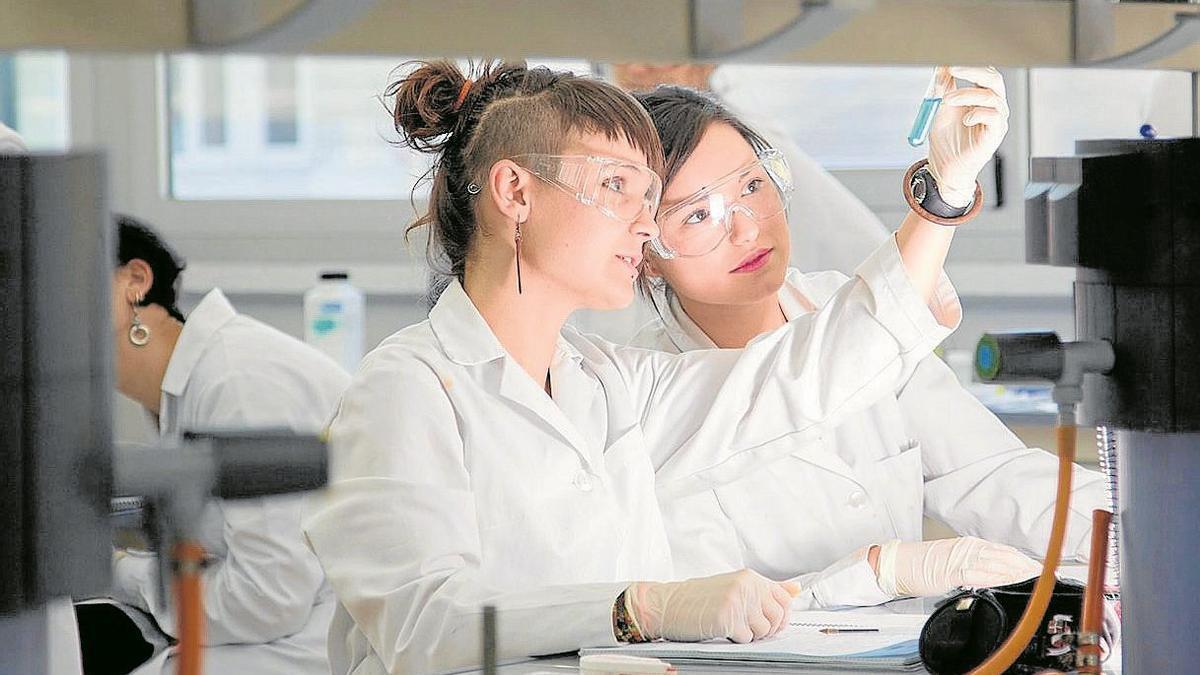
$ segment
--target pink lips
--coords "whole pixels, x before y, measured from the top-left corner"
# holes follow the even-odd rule
[[[746,258],[735,268],[729,273],[747,273],[755,271],[762,268],[770,259],[773,249],[768,248],[764,248],[755,251]]]

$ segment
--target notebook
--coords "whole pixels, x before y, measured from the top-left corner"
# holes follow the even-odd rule
[[[605,648],[583,649],[580,654],[616,653],[659,658],[677,665],[738,665],[750,667],[775,668],[819,667],[824,670],[913,672],[922,670],[918,642],[921,629],[928,616],[921,614],[862,614],[854,612],[798,611],[791,616],[789,627],[775,637],[746,644],[737,644],[724,640],[695,643],[656,642]],[[821,633],[822,628],[878,628],[875,632]]]

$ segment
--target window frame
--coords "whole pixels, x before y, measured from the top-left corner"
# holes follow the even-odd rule
[[[166,80],[167,63],[164,55],[70,55],[70,70],[75,75],[70,88],[72,146],[101,146],[109,156],[111,205],[116,209],[132,212],[156,224],[171,241],[343,240],[357,238],[395,242],[413,218],[414,208],[408,199],[224,199],[178,200],[170,196],[170,139],[166,127],[169,123]],[[421,209],[424,200],[417,200],[416,206]]]
[[[241,245],[254,246],[253,256],[262,255],[272,244],[283,247],[275,260],[332,258],[362,260],[370,263],[399,262],[396,251],[402,249],[419,258],[423,250],[420,242],[404,246],[404,230],[426,203],[426,199],[224,199],[176,200],[169,196],[169,146],[165,57],[158,55],[116,56],[71,54],[69,59],[72,142],[104,146],[110,157],[112,206],[143,216],[160,227],[171,240],[186,241],[207,257],[218,258]],[[995,192],[990,164],[982,179],[988,204],[978,219],[959,230],[950,262],[1024,264],[1024,188],[1028,175],[1030,105],[1028,69],[1004,69],[1011,107],[1010,131],[1000,150],[1004,159],[1005,205],[994,208]],[[904,168],[830,170],[890,228],[896,228],[907,210],[899,194]],[[303,143],[305,120],[301,119],[299,132]]]

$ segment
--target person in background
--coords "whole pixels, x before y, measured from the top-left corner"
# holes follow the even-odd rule
[[[769,146],[783,153],[792,171],[794,189],[792,199],[804,209],[789,220],[791,242],[790,265],[804,271],[834,270],[850,275],[889,235],[889,230],[864,203],[799,147],[787,131],[764,112],[742,105],[715,75],[718,65],[704,63],[674,64],[621,63],[611,65],[611,76],[617,84],[628,91],[650,90],[659,85],[677,85],[712,94],[739,119],[758,132]]]
[[[717,448],[702,466],[734,466],[685,497],[664,496],[663,509],[677,562],[686,574],[704,574],[746,566],[777,579],[824,568],[857,548],[882,542],[881,567],[887,569],[897,560],[938,560],[952,568],[974,558],[984,566],[1007,564],[996,556],[999,547],[971,538],[922,543],[922,514],[944,521],[959,533],[1017,547],[1036,556],[1046,551],[1054,502],[1057,465],[1054,455],[1026,446],[959,383],[946,363],[928,354],[912,374],[871,407],[849,415],[816,439],[783,439],[772,461],[735,464],[735,453]],[[664,200],[657,219],[663,243],[678,255],[667,255],[657,246],[646,257],[643,289],[660,314],[631,344],[672,353],[699,353],[712,348],[739,349],[763,340],[790,323],[810,317],[838,295],[849,277],[837,271],[804,272],[788,266],[789,218],[807,219],[808,203],[793,200],[786,211],[791,184],[787,162],[762,136],[710,95],[686,88],[665,86],[637,94],[658,128],[666,157]],[[1001,141],[1008,121],[1003,81],[994,69],[962,68],[951,72],[977,85],[946,94],[929,142],[929,179],[956,209],[972,206],[977,173]],[[1064,558],[1087,560],[1091,510],[1105,503],[1101,475],[1076,466],[1071,517]],[[917,589],[881,573],[881,587],[888,597],[950,590],[943,584],[923,584]]]
[[[218,288],[209,292],[186,318],[176,304],[184,263],[151,227],[129,216],[115,217],[118,243],[112,293],[116,388],[151,415],[162,438],[177,438],[186,431],[280,429],[309,434],[323,431],[349,381],[349,374],[329,358],[301,341],[237,312]],[[326,635],[335,602],[314,555],[307,549],[300,527],[301,495],[275,497],[232,500],[214,499],[205,510],[198,540],[210,557],[202,576],[206,644],[203,656],[205,671],[213,675],[327,674]],[[86,667],[89,672],[115,660],[128,662],[128,654],[112,654],[112,642],[103,639],[131,619],[143,630],[150,621],[167,636],[175,636],[175,607],[159,605],[155,579],[158,563],[155,555],[117,549],[113,556],[113,598],[122,605],[78,604]],[[138,674],[173,672],[172,652],[167,648],[137,670]]]

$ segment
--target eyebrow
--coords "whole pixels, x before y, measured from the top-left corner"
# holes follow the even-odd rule
[[[700,188],[676,200],[668,201],[662,200],[659,207],[659,213],[668,212],[675,207],[687,202],[704,193],[710,190],[716,185],[726,181],[736,173],[739,181],[744,179],[753,172],[753,164],[760,159],[756,157],[747,161],[740,167],[720,176],[716,179],[706,184]],[[745,169],[739,173],[739,169]]]

